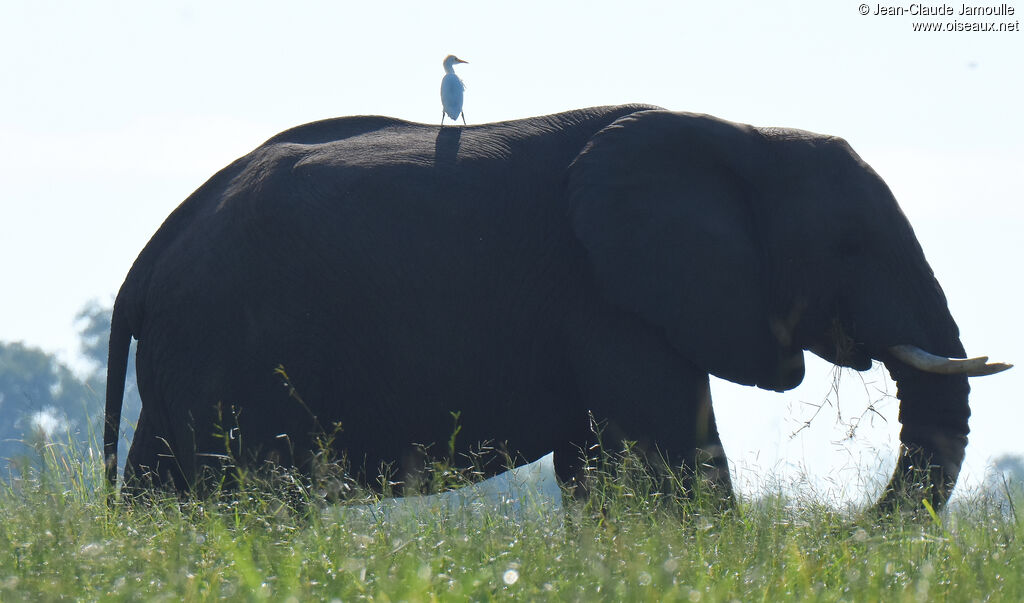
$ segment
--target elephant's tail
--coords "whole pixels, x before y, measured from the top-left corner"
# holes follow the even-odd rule
[[[112,314],[108,354],[103,450],[107,481],[112,488],[116,487],[118,465],[117,454],[122,405],[127,371],[128,357],[132,335],[132,331],[124,311],[123,305],[118,298],[115,302]]]

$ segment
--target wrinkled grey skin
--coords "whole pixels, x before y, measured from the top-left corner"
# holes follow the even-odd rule
[[[606,424],[606,445],[626,440],[677,468],[702,469],[728,498],[732,489],[711,403],[707,374],[771,390],[786,391],[802,380],[804,350],[842,366],[863,370],[879,359],[899,385],[902,451],[881,505],[886,510],[908,495],[942,505],[956,482],[968,437],[968,378],[925,374],[888,355],[889,345],[910,344],[949,357],[965,357],[955,323],[915,235],[886,184],[842,139],[797,130],[756,127],[642,106],[596,108],[511,122],[445,129],[381,117],[353,117],[313,123],[281,133],[211,178],[170,216],[138,257],[115,302],[108,372],[106,454],[114,454],[128,343],[138,337],[138,382],[144,406],[125,470],[126,485],[150,484],[186,491],[226,448],[222,433],[241,434],[227,443],[237,461],[255,466],[267,460],[308,469],[318,429],[341,422],[335,448],[371,481],[381,461],[413,472],[412,443],[445,445],[452,430],[451,410],[461,412],[456,453],[486,440],[530,461],[553,449],[563,480],[579,473],[578,447],[592,441],[587,411]],[[292,391],[275,368],[285,368]]]

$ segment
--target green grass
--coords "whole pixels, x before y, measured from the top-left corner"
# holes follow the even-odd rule
[[[590,499],[567,501],[565,514],[515,522],[499,515],[432,516],[383,522],[364,517],[341,523],[328,519],[312,493],[303,504],[256,484],[216,501],[179,501],[165,497],[145,504],[109,506],[95,489],[103,472],[96,458],[66,460],[53,446],[45,451],[46,459],[0,487],[0,601],[70,599],[83,600],[356,600],[405,601],[518,599],[523,600],[779,601],[784,600],[861,601],[1024,600],[1024,522],[1015,519],[1009,500],[991,493],[940,515],[870,521],[854,512],[834,510],[826,501],[802,501],[794,507],[780,494],[745,500],[727,512],[716,512],[698,503],[654,493],[651,480],[629,458],[609,461],[596,470]]]

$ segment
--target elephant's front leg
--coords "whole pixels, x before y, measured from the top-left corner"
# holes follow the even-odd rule
[[[652,468],[689,494],[704,493],[728,505],[733,493],[728,463],[718,431],[712,406],[708,375],[677,352],[662,334],[627,316],[619,315],[612,320],[594,321],[580,338],[576,367],[576,379],[582,401],[604,427],[602,438],[606,449],[621,450],[625,442],[632,442],[634,450],[647,459]]]
[[[705,375],[704,393],[700,397],[698,408],[696,426],[699,431],[696,435],[697,447],[694,460],[696,469],[694,473],[696,479],[691,488],[702,488],[716,504],[730,505],[734,502],[731,478],[728,462],[718,430],[711,400],[710,388],[707,375]]]
[[[696,369],[680,371],[677,394],[673,401],[665,403],[666,409],[652,408],[646,411],[639,410],[640,417],[646,415],[641,424],[634,424],[622,434],[624,438],[646,443],[645,452],[650,459],[656,453],[657,457],[651,459],[655,469],[670,475],[669,483],[678,485],[685,494],[701,501],[706,501],[717,507],[728,506],[734,502],[734,498],[729,465],[717,427],[710,391],[708,376]],[[643,436],[645,432],[652,433],[649,437]]]

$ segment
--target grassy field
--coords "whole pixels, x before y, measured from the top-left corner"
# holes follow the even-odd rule
[[[564,513],[541,512],[531,519],[514,521],[497,513],[425,516],[388,521],[361,516],[338,522],[317,503],[314,493],[299,504],[257,484],[221,501],[187,502],[165,499],[137,505],[108,505],[94,487],[102,471],[96,458],[68,460],[50,447],[46,461],[23,469],[24,477],[0,485],[0,601],[73,599],[78,600],[351,600],[409,601],[518,599],[522,600],[779,601],[1017,601],[1024,600],[1024,522],[1017,517],[1024,503],[990,493],[940,515],[870,520],[855,512],[834,510],[826,501],[803,500],[793,505],[777,494],[743,501],[727,512],[714,512],[699,504],[652,493],[651,482],[628,457],[607,462],[594,472],[593,493],[586,501],[568,499]]]

